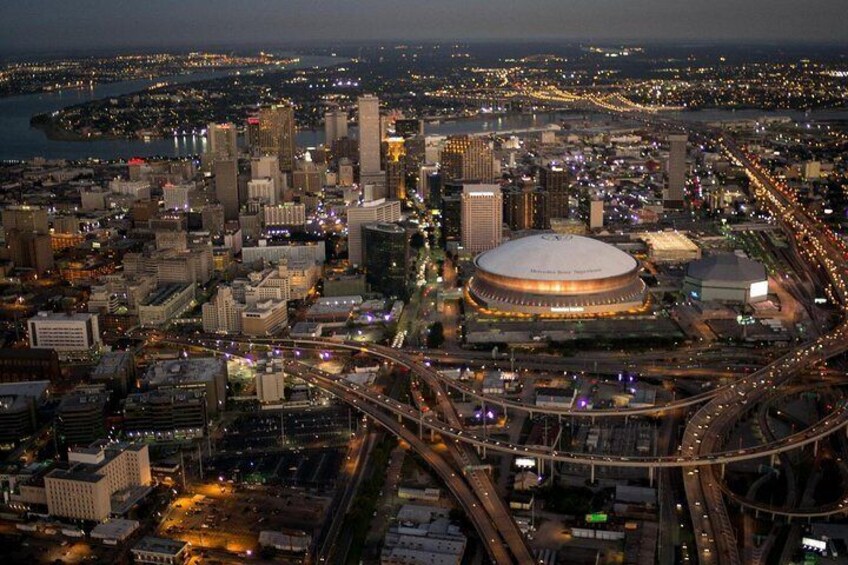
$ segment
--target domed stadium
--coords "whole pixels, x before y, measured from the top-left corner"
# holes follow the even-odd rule
[[[477,306],[490,311],[502,313],[558,315],[563,316],[601,315],[639,310],[645,303],[645,286],[639,275],[640,265],[633,257],[615,247],[592,238],[575,235],[543,234],[512,240],[479,255],[474,260],[476,271],[467,286],[468,296]]]

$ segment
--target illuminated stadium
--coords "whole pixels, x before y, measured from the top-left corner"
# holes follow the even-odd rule
[[[534,314],[554,316],[602,315],[641,310],[645,302],[645,286],[639,276],[639,263],[628,254],[610,245],[591,238],[574,235],[543,234],[509,241],[492,250],[480,254],[475,258],[476,273],[468,284],[468,298],[479,307],[491,312],[509,314]]]

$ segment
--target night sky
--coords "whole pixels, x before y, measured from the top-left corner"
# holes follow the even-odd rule
[[[0,52],[51,51],[129,47],[198,47],[214,45],[277,45],[300,42],[329,43],[338,40],[530,40],[622,41],[848,42],[848,0],[226,0],[0,0]]]

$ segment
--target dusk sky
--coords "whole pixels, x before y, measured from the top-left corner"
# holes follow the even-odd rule
[[[7,52],[147,46],[175,47],[300,42],[326,43],[336,40],[442,40],[521,39],[680,41],[744,41],[848,42],[848,2],[844,0],[357,0],[145,0],[29,0],[25,1],[4,1],[0,13],[0,51]]]

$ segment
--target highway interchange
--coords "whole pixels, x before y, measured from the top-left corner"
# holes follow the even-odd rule
[[[366,387],[294,362],[299,377],[352,405],[408,443],[436,471],[469,515],[494,563],[532,563],[533,556],[486,472],[478,469],[480,462],[474,450],[528,455],[541,460],[587,465],[594,480],[595,467],[632,467],[648,469],[653,479],[654,469],[675,467],[683,470],[684,486],[701,563],[741,564],[737,540],[725,504],[725,495],[749,509],[789,516],[824,516],[846,512],[847,497],[815,512],[801,511],[796,513],[743,500],[725,488],[718,470],[729,463],[767,457],[815,443],[848,426],[848,405],[842,401],[824,419],[796,433],[744,449],[725,449],[722,442],[739,421],[771,394],[781,389],[803,370],[822,363],[848,350],[848,324],[844,321],[829,332],[729,384],[659,406],[594,410],[567,408],[546,408],[484,395],[440,373],[417,354],[383,346],[323,339],[295,340],[253,340],[249,346],[317,351],[344,350],[368,354],[407,368],[431,389],[437,399],[436,414],[422,412],[420,408],[391,399]],[[465,430],[447,393],[449,387],[483,402],[510,410],[561,417],[598,418],[658,415],[703,404],[689,419],[677,453],[648,456],[630,456],[576,452],[517,445]],[[779,222],[810,266],[828,277],[827,297],[845,313],[845,247],[796,204],[787,190],[722,133],[701,128],[689,133],[710,140],[748,173],[756,198]],[[223,351],[220,339],[187,339],[174,337],[167,341],[179,346]],[[445,458],[423,440],[423,429],[435,431],[449,447]],[[609,97],[600,107],[611,112],[640,112],[641,108],[615,106],[621,100]],[[225,338],[235,348],[248,347],[238,339]],[[680,129],[681,123],[660,121],[666,127]],[[654,115],[641,118],[656,123]]]

